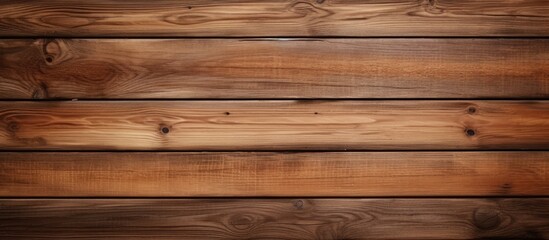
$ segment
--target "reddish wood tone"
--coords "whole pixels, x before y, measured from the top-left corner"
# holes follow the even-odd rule
[[[351,196],[355,197],[378,196],[535,196],[549,194],[549,152],[334,152],[312,153],[238,152],[194,153],[91,153],[87,152],[73,153],[3,153],[0,157],[0,196],[20,197],[43,196],[69,197],[73,196],[114,197],[178,197],[201,196],[248,197],[259,196],[334,197]]]
[[[389,150],[520,149],[547,149],[549,142],[549,102],[545,101],[159,101],[69,101],[65,102],[0,102],[0,148],[16,150]]]
[[[549,98],[549,41],[542,39],[525,40],[521,39],[308,39],[136,39],[129,40],[119,39],[26,39],[22,40],[0,40],[0,99],[83,99],[87,98],[102,99],[123,98],[136,99],[227,98],[231,99],[308,98],[533,98]]]
[[[74,0],[37,0],[33,1],[12,0],[0,2],[1,15],[0,22],[1,36],[62,36],[66,37],[115,36],[233,36],[347,36],[360,37],[385,36],[549,36],[549,4],[544,0],[459,0],[311,0],[158,0],[154,1],[144,0],[123,1],[103,0],[88,1]]]

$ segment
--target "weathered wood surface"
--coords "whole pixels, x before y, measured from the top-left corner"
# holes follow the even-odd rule
[[[72,0],[37,0],[33,1],[11,0],[0,1],[0,36],[61,36],[66,37],[99,36],[290,36],[542,36],[549,36],[549,5],[547,0],[460,0],[367,0],[363,1],[347,0],[197,0],[178,1],[174,0],[159,0],[155,1],[143,0],[123,1],[101,0],[90,1]]]
[[[283,153],[261,152],[169,153],[136,152],[130,153],[94,153],[90,152],[66,153],[45,153],[41,152],[23,153],[2,152],[0,156],[0,197],[74,197],[186,197],[209,196],[237,197],[278,196],[310,197],[431,196],[532,196],[549,195],[549,152],[359,152]]]
[[[12,102],[0,102],[0,148],[4,150],[204,150],[397,150],[512,149],[547,150],[549,143],[549,102],[545,101],[110,101],[77,101],[27,102],[16,101]]]
[[[21,40],[0,40],[0,99],[143,98],[227,98],[231,99],[302,98],[549,98],[549,41],[544,39],[331,39],[293,39],[289,40],[271,39],[78,39]]]
[[[10,239],[41,239],[45,238],[62,239],[152,239],[372,239],[549,239],[549,198],[527,199],[215,199],[108,199],[50,199],[22,200],[6,199],[0,200],[0,234]]]

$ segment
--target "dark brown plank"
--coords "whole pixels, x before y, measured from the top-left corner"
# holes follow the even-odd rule
[[[73,196],[92,197],[176,197],[217,196],[232,197],[283,196],[308,197],[423,196],[530,196],[549,195],[549,152],[357,152],[285,153],[258,152],[174,153],[143,152],[131,153],[92,153],[88,152],[70,153],[15,153],[5,152],[0,154],[0,196],[17,197],[69,197]]]
[[[180,199],[45,199],[30,200],[8,199],[0,200],[0,234],[10,239],[41,239],[45,238],[64,239],[200,239],[423,239],[549,239],[549,198],[534,199],[274,199]]]
[[[305,39],[282,40],[278,39],[133,39],[72,39],[28,40],[0,40],[0,99],[107,98],[251,98],[259,99],[274,98],[549,98],[549,41],[544,39],[524,40],[510,39],[317,39],[313,41]]]
[[[549,102],[545,101],[117,101],[113,102],[93,101],[81,101],[15,102],[0,102],[0,149],[5,150],[205,150],[412,150],[516,149],[547,150],[549,145]]]
[[[100,36],[549,36],[549,5],[546,0],[460,0],[367,0],[363,1],[347,0],[191,0],[184,1],[170,0],[142,0],[124,1],[102,0],[89,1],[73,0],[37,0],[33,1],[13,0],[0,1],[0,36],[61,36],[65,37]]]

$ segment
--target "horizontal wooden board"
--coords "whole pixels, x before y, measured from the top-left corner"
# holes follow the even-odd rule
[[[549,152],[326,152],[312,153],[234,152],[199,153],[195,152],[181,153],[138,152],[128,153],[93,153],[89,152],[53,153],[36,152],[30,153],[20,153],[2,152],[0,156],[0,197],[74,197],[195,197],[200,196],[247,197],[270,196],[320,197],[411,196],[530,196],[549,195]]]
[[[94,101],[73,101],[27,102],[0,102],[0,149],[5,150],[231,150],[399,150],[512,149],[547,150],[549,145],[549,102],[545,101],[116,101],[112,102]]]
[[[41,239],[45,238],[66,239],[261,239],[447,239],[549,239],[549,198],[527,199],[191,199],[37,199],[33,200],[5,199],[0,200],[0,234],[11,239]]]
[[[77,99],[193,98],[258,99],[281,98],[522,98],[549,98],[549,40],[543,39],[339,39],[134,39],[39,39],[0,40],[0,99]]]
[[[293,36],[549,36],[549,5],[546,0],[460,0],[367,0],[363,1],[347,0],[191,0],[184,1],[168,0],[149,1],[145,0],[122,1],[102,0],[89,1],[71,0],[51,0],[19,1],[1,1],[0,36],[61,36],[66,37],[99,36]]]

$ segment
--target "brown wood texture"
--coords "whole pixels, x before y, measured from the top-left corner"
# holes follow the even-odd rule
[[[389,196],[393,197],[414,196],[532,196],[549,195],[549,152],[356,152],[284,153],[262,152],[169,153],[147,152],[119,153],[93,153],[89,152],[67,153],[45,153],[41,152],[23,153],[5,153],[0,153],[0,197],[75,197],[195,197],[199,196],[222,197],[292,196],[297,197],[354,197]]]
[[[549,143],[549,102],[545,101],[328,101],[300,101],[76,101],[26,102],[18,101],[0,102],[0,148],[4,150],[401,150],[412,149],[417,150],[512,149],[547,150]]]
[[[549,198],[527,199],[215,199],[182,199],[74,199],[0,200],[0,234],[10,239],[41,239],[45,238],[64,239],[269,239],[459,239],[549,239]]]
[[[145,0],[122,1],[104,0],[87,1],[75,0],[38,0],[32,1],[6,0],[0,2],[0,36],[58,36],[71,37],[96,36],[348,36],[549,36],[549,3],[545,0],[463,0],[459,1],[451,0],[301,0],[190,0],[186,1],[168,0],[149,1]]]
[[[84,39],[6,39],[0,41],[0,99],[127,98],[227,98],[232,99],[307,98],[549,98],[549,41],[542,39],[302,39]]]

